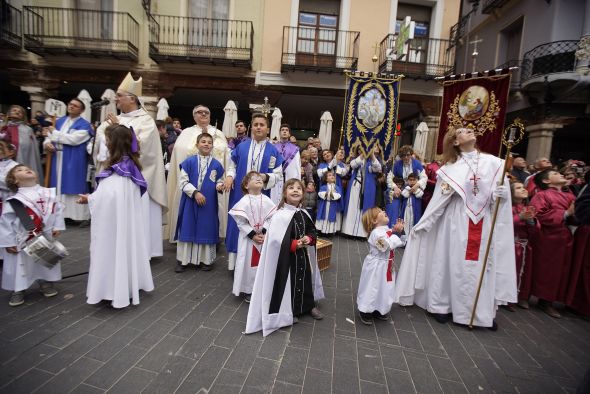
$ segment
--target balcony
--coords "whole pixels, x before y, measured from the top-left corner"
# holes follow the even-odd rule
[[[1,23],[0,34],[0,46],[13,48],[16,49],[20,49],[22,45],[22,12],[9,4],[0,6],[0,19]]]
[[[396,46],[397,34],[389,34],[380,42],[379,63],[379,73],[400,73],[409,77],[425,79],[427,80],[439,76],[450,74],[454,71],[455,55],[455,48],[452,44],[452,40],[428,38],[416,38],[409,40],[405,47],[406,54],[402,56],[396,55]]]
[[[111,58],[131,60],[136,61],[138,56],[139,26],[138,22],[128,13],[79,9],[24,6],[24,45],[26,49],[41,56],[52,55],[70,55],[78,57]]]
[[[521,67],[522,60],[513,59],[499,65],[493,68],[494,70],[500,69],[502,70],[509,69],[512,67],[518,67],[511,72],[510,90],[519,90],[520,86],[520,79]]]
[[[459,19],[458,23],[452,26],[450,30],[450,39],[452,43],[451,46],[456,46],[461,38],[467,34],[467,26],[470,16],[476,12],[476,8],[472,8],[472,10],[463,16]]]
[[[293,71],[297,70],[323,72],[342,72],[346,70],[356,70],[358,61],[360,32],[308,27],[295,27],[285,26],[283,32],[282,52],[281,71]]]
[[[495,9],[498,9],[502,7],[511,0],[487,0],[483,2],[482,9],[482,14],[488,14],[492,13]]]
[[[524,54],[521,69],[521,79],[520,81],[522,86],[533,81],[539,77],[543,77],[549,74],[564,73],[575,73],[576,61],[575,53],[578,48],[578,40],[569,40],[567,41],[558,41],[540,45],[529,51]]]
[[[251,68],[252,60],[253,36],[253,25],[251,21],[214,19],[183,17],[163,15],[151,15],[150,20],[150,32],[149,49],[150,57],[158,63],[173,62],[226,65],[240,67]]]

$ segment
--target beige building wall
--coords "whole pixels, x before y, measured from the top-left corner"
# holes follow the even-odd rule
[[[283,26],[289,26],[291,17],[291,2],[287,0],[264,0],[263,27],[262,31],[258,34],[262,34],[262,45],[260,70],[267,72],[280,72],[281,68],[282,47],[283,37]],[[258,69],[253,70],[258,71]]]
[[[373,0],[369,1],[357,0],[351,0],[349,31],[360,31],[360,39],[358,65],[358,70],[369,71],[373,71],[373,63],[371,60],[375,51],[374,46],[379,44],[388,33],[391,0]]]
[[[443,15],[442,28],[440,38],[446,39],[450,39],[450,28],[458,22],[460,7],[461,0],[444,0],[444,10]]]

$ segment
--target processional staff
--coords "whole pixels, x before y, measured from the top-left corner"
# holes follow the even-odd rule
[[[524,126],[519,119],[515,119],[502,133],[502,143],[507,149],[504,161],[504,165],[499,184],[500,186],[504,185],[505,176],[508,169],[509,159],[512,147],[518,144],[524,136]],[[487,265],[496,222],[500,203],[500,198],[497,198],[494,209],[490,232],[487,242],[486,249],[481,271],[475,299],[470,320],[468,327],[472,329],[481,289],[482,284]],[[518,138],[516,135],[517,131],[519,133]],[[508,139],[506,139],[506,135],[508,135]]]

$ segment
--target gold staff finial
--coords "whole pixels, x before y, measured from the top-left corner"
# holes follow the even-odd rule
[[[373,67],[373,71],[376,75],[377,71],[379,57],[378,56],[378,51],[380,47],[378,42],[375,42],[374,46],[373,44],[374,53],[372,57]]]

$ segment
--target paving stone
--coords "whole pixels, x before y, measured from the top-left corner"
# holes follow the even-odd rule
[[[416,391],[409,372],[407,372],[389,368],[385,368],[385,374],[387,382],[387,386],[390,393],[415,393]]]
[[[107,361],[116,354],[124,347],[135,339],[140,333],[140,331],[136,329],[128,327],[124,327],[115,333],[89,352],[88,352],[86,356],[97,360],[105,362]]]
[[[224,368],[236,371],[247,373],[252,366],[262,345],[262,341],[257,337],[250,335],[242,335],[240,340],[233,350],[230,357],[226,363]]]
[[[511,381],[509,377],[507,377],[491,359],[487,358],[472,357],[478,368],[485,377],[489,384],[495,391],[504,392],[514,392],[514,386]]]
[[[271,391],[274,381],[279,369],[280,363],[276,361],[258,357],[255,361],[245,382],[243,388],[242,393],[267,393]]]
[[[225,363],[230,354],[230,350],[216,346],[211,346],[205,353],[184,380],[176,392],[177,394],[190,393],[195,393],[201,390],[208,391]]]
[[[272,393],[275,394],[299,394],[302,392],[303,388],[302,386],[299,386],[277,380],[274,384],[272,389]]]
[[[300,322],[292,327],[289,339],[289,346],[306,348],[310,348],[313,331],[313,324],[304,323],[300,321]],[[317,324],[322,324],[324,321],[318,321]]]
[[[221,305],[204,321],[203,326],[207,327],[220,330],[223,329],[235,312],[235,309]],[[246,325],[243,325],[244,330]]]
[[[428,355],[427,357],[434,372],[438,379],[443,379],[453,381],[460,382],[461,380],[451,360],[446,358],[439,357],[432,355]]]
[[[386,386],[372,382],[362,380],[360,381],[361,393],[373,394],[384,393],[388,393],[388,390]]]
[[[413,325],[417,336],[422,347],[426,353],[443,356],[447,356],[442,345],[436,336],[434,331],[428,322],[416,321],[413,320]]]
[[[423,350],[422,346],[417,336],[414,332],[410,332],[402,330],[396,330],[401,346],[405,348],[411,349],[422,352]]]
[[[41,370],[34,368],[29,371],[0,390],[0,393],[4,394],[25,393],[30,393],[42,385],[54,376],[54,375],[46,371]]]
[[[131,345],[141,348],[145,349],[149,349],[159,342],[163,337],[169,333],[174,325],[174,323],[169,321],[163,320],[158,320],[146,329],[136,339],[131,342]]]
[[[67,369],[69,365],[92,349],[100,343],[102,339],[89,335],[85,335],[73,343],[44,361],[38,365],[38,368],[53,373],[58,373],[63,369]]]
[[[185,357],[197,360],[202,356],[213,341],[215,337],[219,334],[219,331],[204,327],[200,327],[193,335],[193,336],[186,341],[179,350],[178,354]]]
[[[167,335],[155,346],[138,362],[137,367],[147,370],[156,372],[160,372],[166,364],[187,340],[185,339],[171,335]]]
[[[301,386],[304,379],[309,351],[308,349],[297,348],[293,347],[287,347],[285,351],[277,377],[276,379],[289,383]]]
[[[168,392],[173,392],[180,384],[196,363],[196,361],[191,359],[180,356],[172,356],[162,370],[143,391],[143,393],[152,393],[156,394]]]
[[[426,360],[420,359],[413,357],[406,357],[406,359],[412,380],[418,392],[431,393],[442,392],[434,373],[428,361]]]
[[[334,352],[334,342],[333,331],[318,329],[320,325],[316,325],[314,328],[308,362],[308,367],[329,372],[331,372],[332,368]]]
[[[241,390],[247,376],[247,372],[241,372],[233,370],[226,369],[222,369],[215,381],[208,394],[231,394],[233,393],[238,394]]]
[[[215,339],[214,344],[218,346],[227,348],[232,349],[241,338],[245,329],[245,325],[240,322],[230,320],[223,328]]]
[[[85,384],[80,384],[69,394],[97,394],[104,393],[105,391],[96,387]]]
[[[59,394],[66,393],[72,390],[82,382],[95,371],[102,366],[102,362],[85,357],[82,357],[71,365],[68,369],[64,370],[55,376],[42,386],[39,389],[40,392],[50,394],[54,393]]]
[[[263,342],[258,355],[260,357],[278,361],[281,359],[287,346],[289,339],[290,333],[279,330],[268,336],[264,338]],[[258,335],[257,333],[252,335]]]
[[[331,384],[332,376],[331,372],[323,371],[311,368],[307,368],[305,379],[303,387],[303,393],[308,393],[312,394],[319,393],[330,393],[332,390]]]
[[[468,393],[468,392],[464,384],[459,382],[440,379],[439,378],[439,383],[442,389],[443,393],[447,394],[448,393],[454,393],[452,394],[461,393]]]
[[[102,320],[89,317],[88,318],[80,320],[47,340],[46,344],[60,348],[64,348],[96,327],[103,322]]]
[[[382,361],[384,368],[397,369],[397,370],[406,371],[408,370],[404,355],[401,347],[397,347],[385,345],[381,345],[380,349]]]
[[[124,347],[124,348],[89,377],[84,381],[89,385],[103,389],[108,389],[145,355],[145,350],[141,348],[131,345]]]
[[[391,320],[387,322],[375,321],[375,329],[377,334],[378,342],[382,344],[387,344],[397,346],[401,345],[395,329],[394,328],[394,324]]]
[[[59,349],[45,344],[40,344],[24,352],[16,359],[11,361],[6,364],[1,366],[0,371],[0,382],[9,382],[42,362],[50,357],[54,354],[59,351]]]
[[[357,342],[358,361],[359,373],[360,379],[373,382],[380,384],[385,384],[385,380],[381,358],[379,350],[371,349]]]
[[[139,393],[155,378],[156,374],[155,372],[149,371],[143,369],[135,368],[132,368],[107,392],[115,394],[122,394]]]

